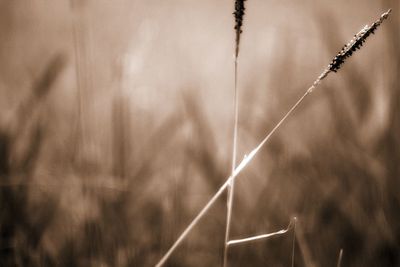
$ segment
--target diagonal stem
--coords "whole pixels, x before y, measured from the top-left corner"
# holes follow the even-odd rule
[[[188,226],[171,247],[164,255],[159,262],[154,266],[159,267],[163,265],[173,252],[189,233],[200,220],[207,212],[213,205],[216,201],[223,193],[228,186],[231,180],[232,176],[230,176],[217,192],[199,213]]]

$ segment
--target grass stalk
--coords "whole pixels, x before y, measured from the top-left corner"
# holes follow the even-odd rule
[[[236,165],[237,147],[238,125],[239,107],[238,108],[239,100],[239,94],[237,81],[238,79],[238,63],[239,49],[241,29],[245,7],[244,6],[244,0],[235,0],[235,12],[233,13],[235,17],[235,28],[236,33],[235,46],[234,73],[234,109],[233,132],[232,157],[231,170],[232,177],[235,170]],[[231,223],[232,217],[232,213],[234,194],[234,179],[232,179],[228,186],[227,211],[226,220],[225,237],[223,257],[223,267],[227,267],[228,257],[228,244],[230,233]]]
[[[369,26],[366,26],[358,33],[354,37],[349,43],[345,45],[328,66],[327,66],[313,83],[289,110],[275,126],[253,150],[247,155],[245,155],[243,159],[234,170],[231,175],[227,178],[225,182],[208,202],[202,210],[198,214],[189,225],[177,239],[175,242],[156,265],[156,267],[159,267],[163,265],[178,246],[185,238],[223,193],[234,180],[237,176],[252,160],[271,137],[293,112],[316,87],[320,84],[323,79],[327,77],[330,72],[337,72],[346,59],[352,55],[356,50],[361,48],[367,37],[376,30],[379,25],[389,16],[391,10],[390,8],[387,12],[383,13],[379,19]]]
[[[295,250],[296,234],[296,227],[297,219],[295,216],[294,219],[293,233],[292,250],[292,254],[291,263],[291,267],[294,267],[295,259]]]

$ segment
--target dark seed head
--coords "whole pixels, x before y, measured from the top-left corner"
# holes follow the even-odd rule
[[[247,1],[245,0],[236,0],[235,3],[235,12],[233,12],[233,13],[235,20],[235,24],[234,28],[236,31],[236,58],[238,55],[239,46],[240,38],[240,34],[242,33],[242,29],[241,28],[243,24],[243,17],[245,13],[244,11],[245,11],[244,1]]]
[[[361,48],[363,44],[370,35],[374,33],[378,26],[387,18],[391,11],[390,8],[388,11],[381,15],[381,17],[370,26],[366,26],[358,33],[354,37],[349,43],[344,46],[341,50],[335,57],[329,65],[329,71],[337,72],[345,61],[345,59],[351,56],[356,50]]]
[[[236,0],[235,3],[235,12],[232,14],[234,15],[236,24],[235,25],[235,30],[240,31],[243,23],[243,17],[245,13],[245,9],[244,2],[246,0]]]

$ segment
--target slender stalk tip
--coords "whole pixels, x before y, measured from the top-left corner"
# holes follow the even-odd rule
[[[386,19],[388,17],[392,10],[390,7],[387,12],[383,13],[381,16],[382,19]]]

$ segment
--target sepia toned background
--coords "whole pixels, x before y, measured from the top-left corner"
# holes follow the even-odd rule
[[[234,63],[234,1],[154,0],[58,0],[4,1],[0,2],[0,266],[154,266],[194,217],[224,182],[230,171],[233,111]],[[231,238],[240,238],[284,229],[293,217],[297,216],[296,230],[281,236],[231,248],[228,266],[290,266],[293,237],[295,233],[295,266],[336,266],[339,252],[343,248],[342,266],[400,266],[400,90],[398,76],[400,69],[400,6],[397,0],[367,1],[277,1],[247,0],[240,48],[238,83],[240,87],[238,153],[239,159],[254,148],[312,83],[344,44],[366,24],[370,24],[389,8],[393,9],[391,16],[339,72],[330,74],[279,130],[236,181]],[[226,200],[224,195],[172,255],[165,266],[221,266],[225,228]]]

